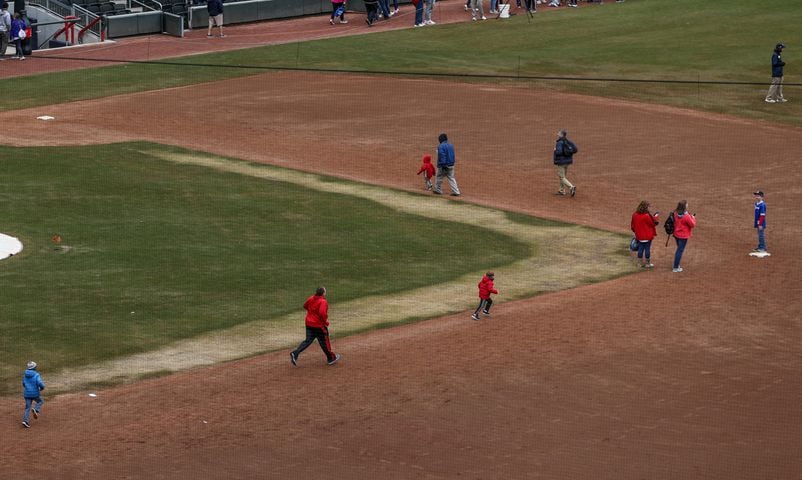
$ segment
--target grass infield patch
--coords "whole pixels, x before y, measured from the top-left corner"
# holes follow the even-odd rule
[[[0,392],[16,391],[20,370],[28,359],[35,359],[49,372],[155,349],[174,341],[252,321],[268,319],[297,311],[301,303],[319,284],[328,286],[332,304],[362,297],[391,295],[399,291],[445,282],[470,271],[508,264],[532,253],[529,246],[509,236],[457,222],[435,221],[359,198],[231,172],[214,171],[204,166],[171,163],[153,156],[152,152],[190,154],[179,149],[141,143],[69,148],[6,148],[7,156],[0,163],[0,205],[3,232],[19,237],[25,246],[20,255],[0,262],[0,280],[3,286],[0,326]],[[51,238],[60,235],[60,244]]]

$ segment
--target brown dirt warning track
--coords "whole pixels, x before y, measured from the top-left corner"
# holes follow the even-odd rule
[[[421,153],[433,151],[438,132],[447,131],[458,149],[457,174],[465,201],[624,232],[637,202],[646,198],[665,213],[687,198],[700,223],[688,246],[681,274],[673,274],[662,234],[653,245],[656,269],[608,282],[498,305],[491,321],[472,322],[465,313],[333,341],[344,360],[330,369],[314,347],[303,355],[299,368],[291,368],[285,351],[104,390],[94,399],[81,392],[49,398],[42,416],[29,431],[20,428],[21,399],[0,398],[2,478],[260,478],[479,479],[512,478],[577,479],[797,479],[802,475],[801,426],[802,302],[797,213],[802,201],[802,130],[687,110],[507,86],[482,86],[416,79],[382,79],[383,102],[360,93],[375,87],[376,78],[296,73],[272,73],[248,78],[0,114],[0,120],[30,134],[26,144],[47,145],[145,139],[408,190],[419,190],[417,168]],[[554,197],[556,177],[549,160],[556,127],[565,125],[581,147],[573,173],[580,191],[575,199]],[[759,187],[768,193],[770,259],[757,260],[746,255],[754,245],[751,191]],[[220,106],[212,115],[196,99],[213,97]],[[626,138],[643,139],[646,148],[628,152]],[[34,119],[44,113],[58,119],[46,125]],[[497,284],[504,294],[503,272],[497,272]]]

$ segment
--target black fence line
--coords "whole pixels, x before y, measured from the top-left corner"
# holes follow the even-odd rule
[[[419,77],[444,77],[520,80],[575,81],[599,82],[640,83],[673,84],[702,85],[729,85],[762,86],[771,85],[771,80],[759,82],[736,81],[696,80],[643,79],[600,77],[586,77],[488,74],[474,73],[450,73],[402,71],[361,70],[301,67],[215,64],[200,63],[175,62],[159,60],[130,60],[70,57],[58,56],[60,57],[37,57],[38,60],[64,60],[106,63],[135,64],[167,66],[244,69],[272,71],[288,71],[374,75],[410,76]],[[795,83],[783,82],[783,86],[802,86],[802,83]]]

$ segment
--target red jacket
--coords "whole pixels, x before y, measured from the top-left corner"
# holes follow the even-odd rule
[[[431,156],[426,154],[423,158],[423,163],[420,169],[417,174],[423,173],[421,172],[426,172],[426,176],[430,178],[435,175],[435,168],[431,161]]]
[[[303,307],[307,312],[305,320],[306,326],[316,328],[325,328],[329,326],[328,317],[328,303],[325,297],[323,296],[312,295],[304,302]]]
[[[647,212],[643,213],[638,213],[637,211],[632,215],[631,224],[631,229],[634,233],[637,240],[640,241],[650,241],[654,239],[656,235],[656,225],[658,224],[657,215],[654,216]]]
[[[692,230],[696,225],[695,217],[689,213],[686,213],[680,217],[675,213],[673,213],[675,226],[673,235],[677,238],[682,239],[686,239],[690,238],[692,234]]]
[[[478,285],[479,291],[479,298],[485,300],[490,299],[490,295],[499,293],[494,287],[494,282],[491,278],[486,275],[484,275]]]

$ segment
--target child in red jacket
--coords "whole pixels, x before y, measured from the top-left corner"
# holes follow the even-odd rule
[[[431,156],[427,154],[423,158],[423,163],[420,169],[417,173],[418,174],[424,173],[423,174],[425,190],[432,190],[432,184],[431,180],[435,173],[435,168],[431,161]]]
[[[480,309],[484,315],[490,315],[489,310],[493,303],[491,298],[491,294],[496,294],[500,293],[494,288],[494,272],[487,272],[482,278],[478,285],[480,301],[478,306],[471,318],[474,320],[480,320],[479,314]]]

